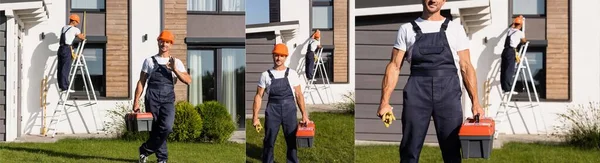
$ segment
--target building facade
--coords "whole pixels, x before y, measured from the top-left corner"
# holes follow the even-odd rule
[[[600,94],[599,58],[598,39],[599,32],[595,30],[600,24],[587,20],[599,15],[588,3],[599,3],[567,0],[447,0],[442,10],[443,15],[461,23],[465,29],[470,40],[470,52],[471,60],[477,72],[478,99],[482,105],[488,104],[486,115],[495,117],[501,101],[499,69],[500,58],[507,30],[516,16],[521,15],[525,17],[525,36],[530,43],[526,54],[540,100],[539,107],[528,108],[529,101],[522,77],[518,80],[514,90],[520,93],[514,96],[509,104],[516,107],[509,107],[508,116],[498,127],[500,134],[538,134],[553,133],[554,126],[559,125],[557,113],[565,113],[568,106],[586,103],[599,100]],[[410,71],[409,64],[404,64],[399,80],[390,100],[398,121],[389,128],[385,128],[375,113],[378,107],[381,88],[380,84],[398,30],[401,24],[408,23],[420,16],[422,9],[421,0],[399,1],[386,0],[376,2],[364,0],[356,0],[352,14],[356,23],[354,31],[355,35],[357,96],[355,130],[357,140],[378,141],[401,141],[402,92]],[[463,96],[464,117],[471,117],[471,103],[465,90]],[[437,142],[433,123],[431,121],[426,142]],[[491,82],[490,87],[483,87],[487,81]],[[486,96],[490,97],[488,103],[483,103]]]
[[[7,26],[14,24],[21,24],[20,31],[13,28],[3,28],[6,33],[13,32],[17,35],[8,35],[2,40],[13,40],[19,36],[20,44],[16,45],[4,46],[7,58],[16,61],[6,66],[5,84],[12,83],[5,88],[15,88],[6,92],[6,101],[12,101],[6,104],[6,128],[2,128],[7,133],[2,140],[12,141],[24,134],[38,135],[41,131],[43,114],[40,102],[41,82],[47,75],[49,80],[46,117],[51,116],[59,100],[56,83],[56,54],[61,27],[67,25],[69,14],[78,14],[82,21],[78,27],[86,34],[87,40],[83,53],[86,58],[92,81],[99,102],[94,107],[93,113],[90,107],[67,107],[67,116],[63,116],[58,126],[60,133],[70,134],[79,133],[92,133],[104,129],[102,124],[111,120],[107,114],[107,110],[114,109],[120,103],[128,104],[133,100],[137,83],[144,59],[159,53],[156,40],[161,30],[171,30],[175,36],[175,43],[171,50],[171,54],[182,61],[192,77],[192,83],[188,86],[180,82],[176,86],[176,99],[188,101],[195,105],[208,101],[215,100],[225,105],[240,129],[244,128],[243,113],[243,99],[245,63],[244,25],[245,7],[245,0],[155,0],[151,1],[135,0],[120,1],[116,0],[78,0],[56,1],[42,0],[32,1],[41,4],[34,8],[21,9],[17,7],[33,3],[28,0],[14,0],[9,2],[4,1],[0,4],[4,13],[1,20]],[[74,86],[76,92],[70,97],[80,103],[87,99],[81,78],[76,76]],[[43,18],[28,18],[31,13],[37,15],[48,14]],[[6,17],[8,13],[19,13],[14,16]],[[93,116],[98,124],[94,125]],[[219,28],[225,25],[229,28]]]

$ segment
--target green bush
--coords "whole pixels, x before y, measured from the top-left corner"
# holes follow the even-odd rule
[[[175,118],[173,126],[173,132],[169,135],[168,140],[173,141],[188,142],[196,140],[201,134],[203,126],[203,121],[201,117],[191,104],[185,101],[181,101],[176,103],[175,108]]]
[[[600,108],[597,103],[590,102],[588,107],[584,107],[583,105],[579,105],[576,107],[569,107],[566,113],[558,114],[561,122],[562,126],[557,127],[558,131],[563,133],[555,134],[562,138],[568,143],[575,146],[590,149],[590,148],[600,150]]]
[[[215,101],[209,101],[204,103],[197,106],[196,108],[202,117],[204,122],[204,126],[202,130],[201,141],[204,141],[220,143],[227,141],[231,136],[235,129],[235,125],[231,115],[230,115],[225,107],[221,104]]]
[[[133,101],[132,103],[131,101],[127,103],[118,103],[114,109],[107,110],[107,114],[111,121],[104,122],[105,126],[105,130],[109,133],[113,134],[117,138],[125,140],[147,140],[149,133],[147,132],[133,132],[127,131],[124,117],[128,113],[132,112]],[[140,103],[140,108],[141,112],[145,112],[145,108],[143,100]]]
[[[346,113],[350,114],[354,114],[355,110],[355,101],[354,94],[353,92],[349,92],[349,93],[344,95],[344,102],[339,102],[334,106],[340,110],[344,111]]]

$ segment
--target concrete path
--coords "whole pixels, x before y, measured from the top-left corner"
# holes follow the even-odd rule
[[[539,135],[528,135],[524,134],[508,135],[504,135],[502,134],[498,136],[498,139],[493,139],[493,148],[496,149],[502,148],[502,147],[505,143],[512,142],[532,143],[537,142],[558,143],[562,141],[558,138],[553,136]],[[391,142],[373,141],[369,141],[355,140],[355,146],[361,146],[384,145],[400,145],[400,142]],[[432,146],[438,146],[438,144],[436,143],[425,143],[425,145]]]

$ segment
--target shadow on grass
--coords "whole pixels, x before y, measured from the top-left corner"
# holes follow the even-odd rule
[[[258,146],[258,145],[250,143],[247,143],[246,146],[246,153],[247,157],[253,158],[257,160],[262,160],[262,152],[263,148]],[[245,162],[249,162],[248,160]]]
[[[65,158],[78,159],[101,159],[113,161],[128,162],[136,162],[139,160],[132,159],[128,159],[112,158],[95,156],[79,155],[70,153],[58,152],[49,150],[41,149],[28,148],[18,147],[14,147],[0,146],[0,149],[3,149],[15,151],[27,152],[35,154],[43,153],[49,156],[61,157]]]

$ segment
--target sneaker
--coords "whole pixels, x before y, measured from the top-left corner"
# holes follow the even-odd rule
[[[146,163],[146,162],[148,158],[149,157],[143,154],[141,154],[139,155],[139,159],[138,163]]]

